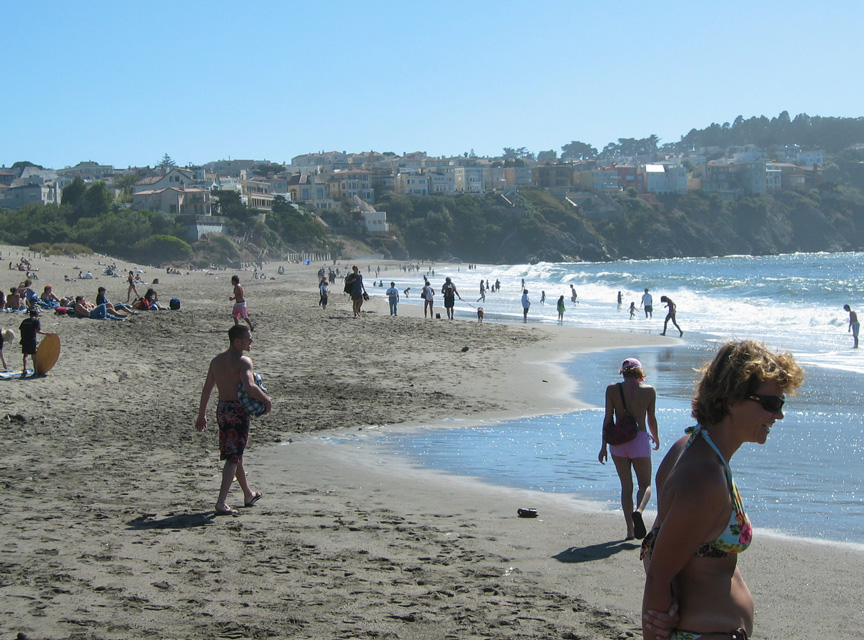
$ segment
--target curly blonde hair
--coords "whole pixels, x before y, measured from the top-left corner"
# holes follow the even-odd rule
[[[730,403],[743,400],[754,393],[761,384],[767,381],[778,383],[784,393],[794,394],[803,382],[804,371],[796,362],[792,354],[787,352],[775,354],[767,349],[762,343],[753,340],[729,341],[721,347],[712,361],[703,366],[694,397],[691,403],[692,415],[701,425],[715,424],[728,415]]]

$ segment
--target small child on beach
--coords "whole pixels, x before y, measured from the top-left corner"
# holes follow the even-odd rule
[[[232,311],[232,315],[234,320],[235,326],[239,324],[239,320],[243,319],[249,327],[250,331],[254,331],[254,328],[249,318],[243,288],[239,283],[239,276],[233,275],[231,281],[234,286],[233,295],[229,297],[229,300],[233,300],[235,303]]]
[[[23,357],[23,368],[21,378],[27,377],[27,362],[30,355],[34,356],[34,367],[35,365],[35,356],[37,349],[37,334],[48,335],[47,333],[41,330],[41,325],[38,317],[40,313],[38,307],[31,307],[29,313],[29,317],[22,321],[19,327],[20,335],[20,341]]]
[[[635,316],[636,310],[636,309],[634,300],[633,302],[632,300],[629,308],[630,316],[631,321]]]

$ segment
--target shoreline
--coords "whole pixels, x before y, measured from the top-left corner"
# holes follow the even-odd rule
[[[6,493],[0,519],[0,563],[6,578],[0,586],[0,635],[23,633],[34,639],[65,637],[210,639],[216,637],[377,638],[618,638],[638,633],[642,570],[635,544],[623,542],[621,515],[581,510],[570,497],[496,487],[479,481],[416,468],[360,446],[330,444],[335,436],[414,427],[455,416],[470,421],[542,414],[579,405],[577,385],[562,373],[561,361],[575,351],[642,344],[648,336],[516,323],[422,320],[420,307],[390,319],[385,299],[369,305],[366,317],[356,321],[341,290],[322,314],[314,290],[316,265],[287,265],[284,279],[252,282],[250,272],[231,270],[174,277],[143,266],[145,280],[160,279],[160,299],[181,298],[180,312],[149,312],[124,323],[43,316],[43,330],[60,332],[64,351],[48,378],[7,382],[0,415],[10,429],[10,450],[0,463]],[[864,554],[767,539],[742,557],[742,571],[757,600],[757,638],[857,637],[864,621],[860,608]],[[215,432],[195,433],[193,423],[208,361],[226,346],[225,331],[230,324],[230,276],[239,273],[256,327],[252,358],[274,400],[274,413],[253,423],[247,465],[251,486],[265,495],[238,517],[216,518],[212,512],[221,473]],[[63,282],[64,266],[43,259],[37,286],[50,281],[59,292],[95,296],[95,287],[106,284],[110,300],[124,300],[122,279]],[[538,507],[538,519],[517,518],[517,507]],[[20,353],[9,345],[7,362],[20,362]],[[74,263],[92,270],[99,256]],[[6,287],[21,275],[9,271]],[[241,500],[236,486],[228,502]]]

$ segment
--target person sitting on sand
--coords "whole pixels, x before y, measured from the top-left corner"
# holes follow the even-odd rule
[[[149,288],[145,293],[144,297],[138,300],[132,305],[133,309],[140,310],[160,310],[161,308],[158,302],[158,295],[154,288]]]
[[[74,311],[76,317],[94,319],[109,319],[121,321],[125,321],[125,318],[120,317],[108,312],[106,304],[94,305],[86,301],[85,296],[76,296]]]
[[[129,315],[137,315],[137,312],[130,306],[122,303],[118,303],[115,305],[108,301],[106,295],[106,288],[102,286],[97,288],[96,306],[103,304],[105,305],[108,312],[120,317],[126,317]]]
[[[53,293],[52,285],[45,285],[43,292],[40,297],[43,303],[44,303],[52,308],[57,308],[60,304],[60,299],[57,295]]]
[[[8,370],[8,366],[6,362],[4,353],[3,348],[6,338],[8,334],[4,331],[0,331],[0,361],[2,361],[3,368],[4,372]]]
[[[10,293],[6,299],[6,309],[13,311],[17,311],[22,308],[21,301],[21,296],[18,292],[17,287],[10,287]]]

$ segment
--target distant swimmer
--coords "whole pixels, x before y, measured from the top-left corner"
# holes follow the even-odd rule
[[[634,319],[636,312],[635,301],[631,301],[629,309],[630,315],[630,320]]]
[[[558,320],[559,324],[563,323],[564,314],[565,310],[565,304],[564,295],[562,294],[559,299],[557,303]]]
[[[617,306],[618,310],[620,310],[622,306],[623,296],[622,292],[619,290],[617,294]]]
[[[570,285],[571,291],[571,301],[574,303],[578,303],[578,297],[577,293],[573,284]]]
[[[679,337],[683,336],[683,332],[676,321],[676,305],[672,300],[672,299],[666,296],[660,296],[661,303],[665,303],[668,310],[664,323],[663,332],[660,334],[665,336],[668,323],[670,320],[679,331]]]
[[[646,319],[653,318],[653,298],[649,292],[649,288],[645,288],[644,293],[641,299],[640,307],[644,307],[645,317]]]
[[[544,289],[541,293],[540,303],[545,305],[546,296],[545,291]]]
[[[842,308],[849,313],[849,322],[848,331],[851,331],[853,335],[854,344],[853,348],[859,348],[859,336],[860,324],[857,317],[857,313],[851,309],[850,305],[847,304]]]

